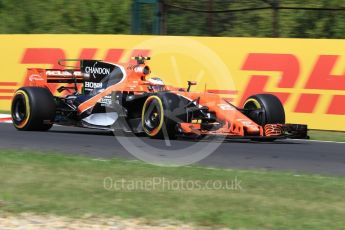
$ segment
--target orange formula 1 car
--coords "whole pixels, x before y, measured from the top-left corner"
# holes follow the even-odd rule
[[[243,138],[262,140],[271,140],[288,137],[299,138],[307,138],[307,126],[298,124],[285,124],[285,114],[283,106],[276,96],[268,94],[260,94],[249,97],[241,109],[236,107],[216,94],[204,92],[191,92],[190,88],[197,83],[189,81],[187,89],[179,88],[165,85],[160,78],[149,78],[150,72],[149,66],[145,64],[149,57],[138,56],[134,58],[136,64],[121,65],[95,60],[60,60],[61,69],[48,69],[32,68],[27,71],[28,85],[17,90],[13,98],[11,111],[14,126],[19,130],[49,130],[54,124],[110,130],[119,130],[136,133],[144,133],[148,136],[156,138],[167,138],[213,135],[226,137]],[[76,69],[65,68],[67,61],[80,61],[80,68]],[[65,96],[54,96],[52,92],[56,90],[57,83],[61,86],[57,88],[58,93],[64,92]],[[61,83],[66,83],[62,87]]]

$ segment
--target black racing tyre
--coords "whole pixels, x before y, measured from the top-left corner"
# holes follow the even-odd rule
[[[54,120],[55,116],[56,105],[53,96],[50,91],[46,88],[38,87],[22,87],[16,91],[12,101],[11,112],[12,120],[14,125],[16,129],[26,131],[45,131],[50,129]]]
[[[148,97],[145,102],[142,109],[142,116],[141,121],[143,130],[149,137],[156,138],[163,138],[176,139],[176,127],[177,123],[186,120],[186,112],[184,106],[186,102],[177,95],[172,93],[162,92]]]
[[[246,109],[262,109],[263,113],[259,114],[259,116],[251,117],[256,123],[263,126],[266,124],[285,124],[285,113],[284,108],[281,102],[275,95],[269,94],[256,94],[258,95],[253,95],[248,98],[244,104],[243,108]]]

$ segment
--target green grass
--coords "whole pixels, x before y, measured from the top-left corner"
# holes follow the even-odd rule
[[[332,141],[345,142],[345,132],[335,131],[314,130],[309,130],[308,133],[308,134],[312,140],[317,140]]]
[[[79,217],[87,213],[103,217],[113,216],[128,217],[142,217],[149,221],[168,219],[212,227],[225,226],[236,229],[342,229],[345,224],[345,177],[331,177],[312,175],[296,175],[292,173],[214,169],[198,167],[158,167],[135,161],[128,161],[117,159],[106,161],[99,161],[88,158],[62,155],[25,152],[15,152],[11,150],[0,150],[0,212],[19,213],[23,212],[44,213],[75,217]],[[218,181],[223,184],[227,181],[236,180],[242,183],[234,190],[221,189],[217,190],[203,190],[196,188],[188,190],[177,190],[167,189],[168,182],[183,180],[187,183],[198,183],[203,186],[209,181]],[[154,189],[148,185],[148,190],[133,190],[127,187],[119,190],[105,189],[103,184],[106,177],[110,177],[114,181],[119,181],[123,178],[128,181],[157,181]],[[165,183],[157,183],[158,178],[164,178]]]

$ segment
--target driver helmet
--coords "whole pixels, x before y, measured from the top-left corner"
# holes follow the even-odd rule
[[[164,86],[165,85],[162,79],[158,77],[151,77],[153,78],[149,78],[148,81],[153,84],[155,85],[159,85]]]

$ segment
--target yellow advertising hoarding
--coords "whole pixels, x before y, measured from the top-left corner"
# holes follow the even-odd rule
[[[187,80],[193,80],[199,83],[193,90],[213,92],[219,94],[239,107],[249,95],[260,93],[272,93],[278,96],[283,103],[286,111],[287,123],[306,123],[313,129],[338,130],[345,131],[345,40],[307,39],[287,39],[196,37],[146,36],[114,35],[0,35],[0,65],[1,69],[0,84],[0,110],[10,110],[11,98],[15,89],[19,88],[25,81],[26,68],[38,67],[43,68],[60,68],[56,62],[60,59],[96,59],[114,62],[126,63],[130,61],[130,57],[136,55],[148,55],[152,58],[148,63],[152,71],[151,76],[158,76],[165,80],[166,84],[186,87]]]

